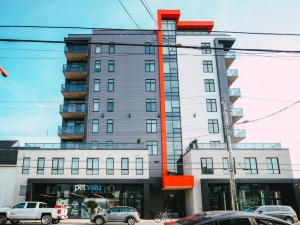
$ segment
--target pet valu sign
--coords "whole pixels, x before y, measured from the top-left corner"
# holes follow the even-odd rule
[[[101,185],[97,184],[75,184],[74,187],[74,192],[79,191],[101,191]]]

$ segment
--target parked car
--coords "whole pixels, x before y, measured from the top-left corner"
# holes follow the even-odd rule
[[[188,216],[175,222],[167,222],[166,225],[289,225],[291,224],[283,220],[265,215],[250,213],[239,211],[210,211],[212,212],[207,212],[195,214],[190,216]]]
[[[113,207],[103,212],[93,214],[90,220],[93,224],[94,223],[97,225],[102,225],[107,222],[123,222],[128,224],[129,225],[133,225],[137,222],[140,222],[140,219],[139,214],[135,208],[124,206],[120,206],[116,207]]]
[[[21,202],[12,207],[0,208],[0,224],[6,224],[7,221],[10,221],[11,224],[17,224],[22,220],[41,220],[42,225],[47,225],[51,223],[56,224],[61,220],[66,219],[67,219],[67,209],[61,208],[47,208],[47,204],[42,202]]]
[[[296,213],[293,209],[293,208],[289,206],[277,205],[266,205],[264,206],[251,207],[246,209],[245,210],[245,211],[250,212],[266,215],[279,218],[284,220],[292,224],[298,222],[298,218]]]

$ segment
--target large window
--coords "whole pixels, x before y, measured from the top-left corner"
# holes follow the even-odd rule
[[[52,161],[52,174],[56,174],[60,175],[64,174],[64,158],[53,158]]]
[[[201,43],[201,47],[202,49],[201,52],[202,50],[202,54],[211,54],[211,49],[210,48],[211,46],[209,42],[205,42]]]
[[[204,60],[203,63],[203,72],[206,73],[212,73],[213,71],[213,65],[211,60]]]
[[[96,60],[95,63],[95,72],[101,72],[101,60]]]
[[[115,60],[109,60],[108,63],[108,72],[115,72]]]
[[[208,119],[208,129],[209,133],[219,133],[219,127],[218,120],[216,119]]]
[[[79,158],[72,158],[71,170],[71,174],[74,175],[78,175],[79,173]]]
[[[146,60],[145,63],[145,72],[155,72],[155,61],[153,60]]]
[[[22,170],[22,174],[29,174],[30,166],[30,157],[24,157],[23,160]]]
[[[99,120],[97,119],[93,119],[92,122],[92,133],[98,133],[99,131]]]
[[[121,174],[124,175],[128,175],[129,173],[129,159],[127,158],[121,158]]]
[[[89,175],[95,175],[99,174],[99,158],[87,158],[87,163],[86,174]]]
[[[115,54],[115,43],[109,43],[109,54]]]
[[[143,175],[143,158],[136,158],[136,175]]]
[[[93,99],[93,111],[95,112],[99,112],[100,106],[100,100],[98,99]]]
[[[148,42],[146,42],[145,45],[145,54],[154,54],[155,52],[155,48],[152,43]]]
[[[95,48],[95,52],[96,54],[100,54],[102,51],[102,45],[100,44],[96,44]]]
[[[222,159],[223,169],[224,174],[227,175],[229,174],[229,167],[230,169],[229,164],[229,159],[227,157],[223,157]]]
[[[113,133],[114,121],[113,119],[107,119],[107,133]]]
[[[157,111],[156,106],[156,99],[146,99],[146,112],[155,112]]]
[[[114,92],[114,87],[115,83],[114,79],[110,79],[108,80],[108,84],[107,91],[110,92]]]
[[[257,162],[255,157],[246,157],[244,158],[245,168],[246,174],[258,174]]]
[[[211,158],[201,158],[201,168],[202,174],[214,174],[213,165],[213,159]]]
[[[100,80],[99,79],[95,79],[94,82],[94,90],[95,92],[99,92],[100,90]]]
[[[37,174],[44,174],[45,162],[45,158],[43,157],[39,157],[37,163]]]
[[[114,112],[114,100],[112,99],[108,99],[107,102],[107,112]]]
[[[147,148],[150,156],[151,155],[158,155],[158,142],[156,141],[148,141],[147,144]]]
[[[155,92],[156,90],[156,80],[154,79],[146,79],[145,85],[146,91],[147,92]]]
[[[214,80],[212,79],[206,79],[204,80],[205,86],[205,92],[215,92],[215,87]]]
[[[146,122],[146,129],[147,133],[156,133],[157,131],[157,120],[155,119],[147,119]]]
[[[217,112],[217,108],[216,99],[206,99],[206,102],[207,112]]]
[[[106,161],[106,175],[113,175],[114,173],[114,158],[107,158]]]
[[[270,174],[280,174],[280,172],[279,161],[277,157],[268,157],[266,158],[267,162],[267,166],[268,172]]]

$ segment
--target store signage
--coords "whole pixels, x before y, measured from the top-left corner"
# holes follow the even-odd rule
[[[97,184],[77,184],[75,185],[74,186],[74,192],[79,191],[79,190],[82,191],[101,191],[101,185]]]

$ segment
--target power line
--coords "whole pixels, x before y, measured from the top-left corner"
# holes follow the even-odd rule
[[[153,14],[152,13],[151,9],[150,8],[144,0],[140,0],[140,1],[146,10],[147,12],[150,16],[156,25],[157,25],[157,21]]]
[[[126,8],[122,1],[120,0],[118,0],[122,7],[124,9],[126,13],[132,21],[138,28],[139,30],[143,30],[141,28],[134,19]]]

